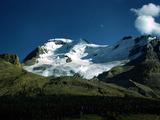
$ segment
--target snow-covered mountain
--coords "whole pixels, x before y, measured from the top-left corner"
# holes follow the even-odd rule
[[[25,60],[23,68],[28,71],[31,72],[44,76],[72,76],[77,73],[78,74],[87,79],[90,79],[96,76],[97,76],[105,71],[107,71],[116,66],[124,65],[125,64],[141,55],[142,55],[142,47],[149,43],[151,41],[155,39],[156,39],[156,37],[146,36],[136,37],[132,37],[128,36],[130,37],[125,37],[111,46],[107,45],[100,45],[92,44],[86,41],[87,40],[73,41],[75,40],[61,38],[51,39],[43,45],[37,48],[28,55]]]

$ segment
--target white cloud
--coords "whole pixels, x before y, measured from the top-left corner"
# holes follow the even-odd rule
[[[152,4],[154,3],[150,3],[147,5],[142,6],[142,8],[138,9],[133,9],[132,7],[131,11],[133,11],[139,16],[143,15],[157,17],[155,16],[159,16],[160,12],[160,6],[158,5]]]
[[[131,9],[131,11],[135,12],[137,16],[137,18],[135,22],[135,26],[138,30],[139,31],[143,34],[151,34],[160,35],[160,24],[155,21],[155,17],[158,17],[160,14],[160,6],[158,5],[152,4],[154,3],[150,3],[147,5],[142,6],[142,8],[136,9]]]

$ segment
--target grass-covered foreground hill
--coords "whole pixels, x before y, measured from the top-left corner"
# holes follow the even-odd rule
[[[0,118],[7,119],[14,119],[21,120],[26,119],[26,120],[30,119],[39,120],[43,119],[47,120],[58,119],[85,120],[89,119],[96,120],[100,119],[105,120],[128,120],[129,118],[135,120],[139,120],[139,118],[146,119],[157,120],[159,119],[160,103],[159,99],[157,95],[154,91],[147,95],[135,90],[129,89],[125,87],[115,84],[103,82],[96,79],[91,80],[87,80],[83,79],[77,75],[70,77],[57,77],[59,78],[51,77],[44,77],[33,74],[23,70],[16,55],[8,54],[0,55]],[[144,87],[137,83],[138,87],[136,88],[142,87],[144,90]],[[147,90],[150,88],[146,88]]]
[[[138,93],[122,88],[112,84],[108,84],[97,80],[87,80],[83,79],[77,75],[76,75],[72,77],[60,77],[56,78],[52,77],[44,77],[30,73],[22,69],[23,68],[19,65],[11,63],[3,59],[1,59],[0,64],[0,96],[15,96],[22,95],[27,96],[48,95],[76,95],[97,96],[132,96],[141,97],[142,95]]]

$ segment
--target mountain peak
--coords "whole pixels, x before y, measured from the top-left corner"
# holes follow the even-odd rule
[[[107,71],[116,66],[121,66],[143,55],[145,46],[150,44],[152,41],[156,41],[158,38],[154,36],[147,35],[147,36],[134,37],[128,36],[125,37],[111,46],[103,45],[98,45],[89,43],[87,40],[83,39],[77,42],[76,40],[76,42],[70,39],[60,38],[50,39],[48,42],[41,46],[33,52],[32,52],[31,56],[29,60],[26,59],[27,62],[25,62],[24,67],[25,70],[44,76],[72,76],[75,74],[79,74],[83,77],[89,79],[94,78],[92,77],[97,76],[105,71]],[[31,64],[25,64],[27,63],[33,63]]]

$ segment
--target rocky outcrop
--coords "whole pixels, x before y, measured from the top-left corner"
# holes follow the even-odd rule
[[[0,54],[0,60],[3,60],[8,62],[12,64],[20,66],[19,57],[15,54]]]

